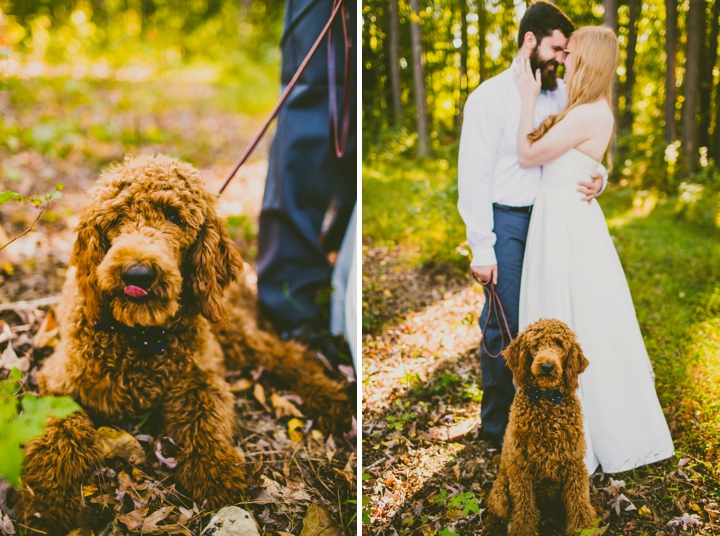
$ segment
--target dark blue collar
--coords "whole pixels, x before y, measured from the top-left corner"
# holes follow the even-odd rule
[[[138,345],[147,349],[154,354],[158,355],[163,354],[167,345],[168,339],[164,328],[152,326],[151,327],[139,326],[130,327],[113,319],[93,322],[95,329],[106,333],[114,333],[119,332],[126,333],[136,341]]]
[[[535,386],[531,386],[528,390],[529,401],[533,402],[539,400],[540,398],[544,398],[550,400],[556,404],[561,404],[563,397],[562,391],[555,389],[547,390],[543,390]]]

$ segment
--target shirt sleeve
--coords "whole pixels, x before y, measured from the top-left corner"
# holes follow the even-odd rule
[[[464,117],[460,140],[458,170],[458,210],[466,226],[467,237],[473,256],[470,266],[485,266],[497,264],[494,248],[496,237],[493,231],[492,184],[494,165],[504,127],[502,112],[502,103],[495,102],[488,97],[495,96],[481,88],[470,95],[464,109]]]
[[[606,168],[601,164],[599,164],[597,170],[596,168],[596,172],[602,175],[602,178],[603,182],[601,190],[597,193],[598,197],[605,189],[607,185],[608,181],[608,172]]]

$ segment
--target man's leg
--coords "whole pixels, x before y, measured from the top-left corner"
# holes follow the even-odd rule
[[[356,178],[355,102],[356,98],[355,77],[351,81],[351,113],[350,138],[345,155],[340,160],[336,156],[329,135],[327,65],[327,50],[324,42],[279,114],[276,133],[270,151],[268,174],[260,218],[258,242],[258,287],[260,303],[265,313],[281,331],[291,330],[306,321],[318,323],[321,311],[316,301],[317,292],[328,286],[331,270],[320,238],[324,219],[331,202],[335,201],[341,224],[347,225],[347,206],[353,206],[357,197]],[[282,82],[287,84],[327,21],[332,8],[332,0],[288,0],[283,41]],[[336,72],[342,77],[344,66],[343,48],[339,45],[336,49]],[[336,23],[332,41],[342,43],[342,31]],[[354,36],[355,12],[351,11],[350,35]],[[342,99],[342,80],[338,80],[338,100]],[[355,73],[354,59],[350,71]]]
[[[498,261],[498,280],[496,291],[502,304],[513,338],[518,334],[519,294],[523,259],[528,227],[530,218],[528,214],[494,209],[494,231],[497,238],[495,250]],[[490,357],[481,344],[480,357],[482,375],[483,395],[481,406],[481,418],[486,437],[490,439],[501,440],[508,422],[509,411],[515,392],[512,382],[512,374],[502,355],[496,358]],[[484,344],[494,356],[509,345],[511,337],[507,334],[501,314],[502,334],[494,313],[488,318],[488,308],[486,304],[480,318],[480,329],[484,328],[487,320],[487,326],[482,334]],[[486,289],[485,294],[487,305],[489,297]]]

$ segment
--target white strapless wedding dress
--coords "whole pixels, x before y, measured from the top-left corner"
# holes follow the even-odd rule
[[[604,472],[616,473],[670,457],[674,452],[671,436],[655,391],[653,371],[642,337],[626,278],[605,221],[603,213],[596,200],[589,204],[581,201],[577,182],[586,181],[599,163],[575,148],[567,153],[544,166],[540,190],[535,202],[528,233],[521,281],[519,323],[520,329],[541,318],[555,318],[566,322],[574,331],[590,365],[580,377],[579,396],[582,402],[587,446],[586,464],[591,474],[600,463]]]

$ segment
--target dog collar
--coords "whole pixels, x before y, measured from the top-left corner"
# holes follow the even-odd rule
[[[550,400],[556,404],[561,404],[563,396],[561,391],[556,389],[547,390],[543,390],[533,386],[531,386],[528,390],[529,401],[533,402],[541,398],[544,398]]]
[[[129,335],[140,345],[146,348],[154,354],[159,355],[164,353],[168,341],[164,329],[159,327],[133,326],[131,327],[112,319],[101,321],[95,321],[94,326],[96,330],[107,333],[112,333],[121,332]]]

